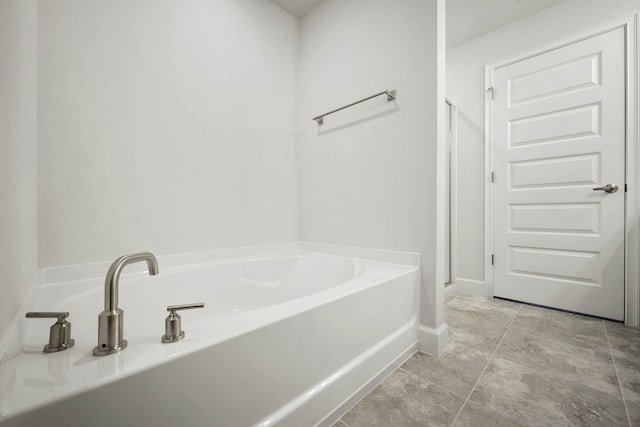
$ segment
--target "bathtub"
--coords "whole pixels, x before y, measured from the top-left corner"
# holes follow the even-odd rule
[[[295,426],[330,425],[384,375],[416,351],[419,269],[414,266],[385,263],[326,254],[297,251],[285,254],[166,267],[160,258],[160,275],[151,277],[138,271],[121,276],[119,305],[124,311],[124,330],[129,348],[112,356],[94,357],[91,350],[97,343],[97,317],[104,307],[104,277],[38,285],[24,306],[25,311],[68,311],[76,346],[66,351],[46,354],[42,352],[52,319],[27,319],[19,322],[21,341],[19,350],[6,349],[0,367],[0,426],[64,425],[69,426],[274,426]],[[167,305],[204,302],[206,308],[181,312],[185,339],[172,344],[161,344]]]

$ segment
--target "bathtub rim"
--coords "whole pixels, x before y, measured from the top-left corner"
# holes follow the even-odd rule
[[[254,312],[242,313],[243,321],[243,326],[239,332],[236,328],[233,332],[217,335],[196,346],[181,350],[170,356],[156,359],[144,365],[128,369],[124,372],[97,379],[50,399],[37,401],[6,413],[0,413],[0,421],[14,417],[39,407],[69,398],[90,390],[155,367],[160,365],[175,357],[183,357],[207,347],[216,345],[245,333],[256,330],[337,300],[406,275],[417,273],[419,278],[419,266],[395,263],[348,256],[343,254],[320,252],[299,249],[294,251],[262,253],[258,255],[247,255],[240,258],[224,259],[217,259],[202,263],[193,263],[175,266],[175,270],[170,267],[165,270],[168,274],[198,268],[205,268],[235,262],[240,263],[252,260],[258,260],[284,256],[302,256],[316,253],[353,259],[365,263],[370,263],[401,267],[403,271],[374,280],[367,283],[359,283],[371,278],[366,275],[360,276],[342,284],[350,287],[339,292],[334,287],[293,300],[259,309]],[[68,285],[79,280],[73,280],[66,282],[44,283],[34,287],[23,303],[22,311],[33,297],[38,288]],[[22,325],[21,310],[16,317],[17,321],[12,332],[22,340]],[[0,363],[4,363],[13,357],[6,357],[9,348],[0,348]],[[144,273],[135,271],[126,275],[132,278],[138,274],[141,278]],[[22,354],[22,342],[15,355]],[[250,327],[245,327],[247,322]]]
[[[195,251],[160,254],[157,257],[163,269],[210,262],[222,261],[232,258],[249,258],[262,255],[282,255],[292,252],[312,252],[343,256],[359,259],[399,265],[408,265],[420,268],[420,254],[416,252],[334,244],[332,243],[299,240],[295,241],[278,242],[199,251]],[[36,288],[59,283],[66,283],[83,280],[104,278],[107,270],[112,261],[97,261],[88,263],[40,267],[24,294],[22,302],[15,315],[0,338],[0,364],[20,351],[22,347],[22,328],[23,316]],[[143,273],[143,266],[134,264],[127,268],[122,277]]]

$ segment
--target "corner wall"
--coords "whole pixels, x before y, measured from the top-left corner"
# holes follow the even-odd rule
[[[455,100],[458,114],[457,145],[458,174],[457,215],[458,222],[457,261],[457,284],[467,291],[483,295],[485,291],[484,252],[484,211],[485,179],[484,163],[485,159],[484,134],[485,65],[587,29],[640,10],[640,0],[567,0],[524,19],[447,50],[447,96]]]
[[[33,283],[38,270],[37,259],[37,0],[2,0],[0,4],[0,202],[0,313],[0,340],[20,307],[24,297]]]
[[[39,19],[39,254],[42,267],[112,260],[122,254],[146,249],[158,254],[188,252],[296,240],[298,228],[293,144],[295,84],[299,22],[267,0],[190,0],[187,6],[173,0],[90,1],[78,0],[41,1]]]
[[[438,93],[438,12],[442,13],[443,1],[403,0],[400,6],[396,0],[326,0],[302,20],[301,28],[298,117],[300,154],[300,202],[301,240],[374,248],[419,252],[422,259],[421,318],[422,331],[434,339],[443,338],[446,347],[446,329],[443,325],[443,276],[436,269],[436,257],[443,254],[444,234],[438,235],[436,210],[438,141],[437,116],[444,113],[444,91]],[[311,119],[317,115],[386,89],[397,89],[397,101],[389,102],[382,96],[328,117],[320,128]],[[423,351],[437,353],[443,350],[443,342],[421,343]],[[444,40],[441,36],[441,51],[444,55]],[[444,67],[439,71],[444,81]]]

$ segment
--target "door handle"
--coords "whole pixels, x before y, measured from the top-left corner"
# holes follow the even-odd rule
[[[608,193],[613,193],[617,192],[619,188],[618,185],[614,184],[606,184],[605,186],[597,187],[593,188],[593,191],[604,191]]]

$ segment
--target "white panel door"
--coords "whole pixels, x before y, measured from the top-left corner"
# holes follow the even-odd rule
[[[496,175],[494,186],[494,295],[515,300],[618,320],[624,320],[625,97],[625,50],[623,29],[618,29],[496,69],[494,73],[494,168]],[[616,193],[592,189],[613,183],[620,188]]]

